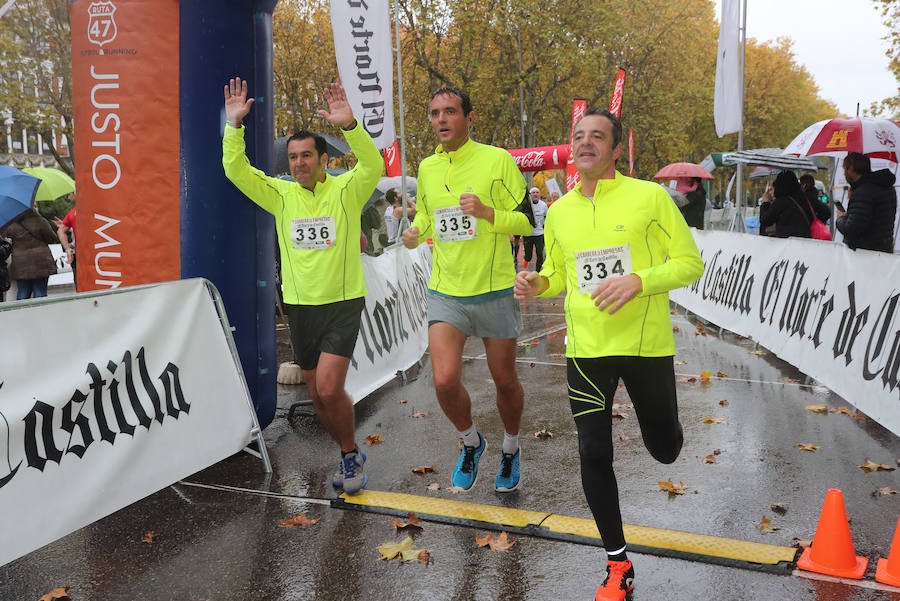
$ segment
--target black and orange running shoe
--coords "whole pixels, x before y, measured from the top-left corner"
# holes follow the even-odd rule
[[[607,574],[604,581],[597,590],[595,594],[595,601],[622,601],[626,599],[626,595],[633,589],[633,583],[635,574],[632,563],[627,559],[623,561],[607,561]]]

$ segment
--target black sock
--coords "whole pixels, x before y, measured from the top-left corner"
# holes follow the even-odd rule
[[[358,449],[355,445],[354,447],[351,451],[345,452],[341,451],[342,460],[344,458],[349,454],[355,452],[358,453]]]
[[[608,561],[614,561],[618,562],[627,560],[627,555],[624,549],[620,552],[615,554],[608,554]]]

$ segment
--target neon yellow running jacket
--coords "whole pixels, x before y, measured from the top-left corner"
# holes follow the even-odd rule
[[[526,214],[515,210],[525,197],[525,181],[512,156],[504,149],[479,143],[469,139],[457,151],[446,151],[439,145],[434,154],[423,160],[418,171],[418,211],[412,225],[419,229],[419,243],[431,237],[434,243],[433,266],[429,288],[446,295],[464,297],[513,288],[515,272],[508,236],[512,234],[527,235],[534,229]],[[485,205],[494,207],[494,224],[477,218],[477,235],[473,239],[442,242],[436,229],[447,225],[435,219],[435,210],[459,205],[459,197],[465,193],[476,194]]]
[[[669,195],[659,184],[625,177],[616,171],[614,179],[598,181],[593,201],[581,194],[581,183],[550,206],[545,223],[545,241],[548,255],[540,274],[549,280],[549,288],[539,296],[552,297],[566,289],[565,310],[567,329],[566,357],[640,356],[653,357],[675,355],[675,347],[669,310],[668,291],[692,283],[702,275],[704,266],[690,230],[679,210]],[[627,245],[632,265],[631,271],[642,279],[643,291],[613,314],[599,311],[588,293],[579,293],[579,280],[591,268],[582,264],[582,273],[577,269],[576,252]]]
[[[248,198],[275,217],[277,236],[280,251],[284,302],[290,304],[319,305],[362,297],[367,295],[360,256],[361,210],[374,190],[383,169],[383,159],[369,135],[357,119],[357,127],[343,133],[358,161],[354,169],[337,176],[326,175],[325,181],[316,183],[314,191],[309,191],[298,183],[267,176],[260,170],[250,165],[245,153],[244,128],[226,126],[223,141],[223,164],[226,175]],[[335,230],[326,247],[318,249],[297,248],[292,236],[292,221],[312,217],[333,217]],[[313,227],[312,235],[323,230]]]

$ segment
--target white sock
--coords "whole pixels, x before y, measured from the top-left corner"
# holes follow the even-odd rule
[[[476,447],[479,446],[480,442],[479,436],[475,426],[474,421],[471,426],[467,430],[458,432],[460,437],[462,440],[464,445],[472,447]]]
[[[519,448],[518,438],[518,434],[512,435],[504,431],[504,440],[502,446],[502,452],[509,454],[515,454]]]

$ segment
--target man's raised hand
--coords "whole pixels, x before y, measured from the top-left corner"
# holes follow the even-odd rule
[[[329,88],[324,89],[324,95],[329,107],[329,111],[322,110],[318,110],[318,114],[332,124],[347,129],[351,129],[354,125],[356,121],[354,117],[344,89],[341,84],[334,82]]]
[[[226,118],[228,122],[236,127],[240,127],[243,119],[249,112],[255,98],[247,99],[247,82],[237,77],[229,80],[229,84],[224,87],[224,91]]]

